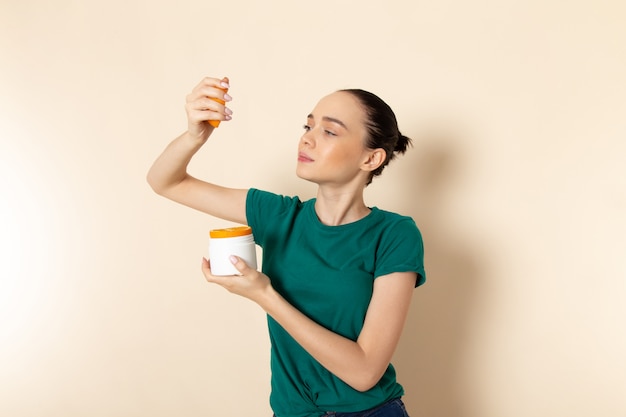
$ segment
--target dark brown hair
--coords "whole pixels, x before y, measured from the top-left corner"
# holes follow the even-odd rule
[[[366,114],[366,126],[368,134],[365,145],[370,149],[376,149],[380,148],[384,150],[386,154],[385,161],[376,170],[372,171],[366,185],[369,185],[372,181],[373,177],[381,174],[385,166],[399,154],[404,154],[411,143],[411,139],[401,134],[399,130],[395,114],[387,103],[373,93],[359,89],[344,89],[339,91],[348,93],[354,96],[361,104]]]

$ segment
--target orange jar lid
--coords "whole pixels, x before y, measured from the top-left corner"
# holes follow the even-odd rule
[[[252,230],[250,226],[239,226],[235,227],[220,229],[215,229],[210,231],[210,238],[224,238],[244,236],[252,234]]]

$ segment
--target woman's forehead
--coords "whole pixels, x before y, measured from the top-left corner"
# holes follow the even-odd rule
[[[311,115],[315,118],[329,117],[341,120],[345,123],[350,123],[352,124],[362,122],[365,116],[365,113],[358,99],[348,92],[340,91],[336,91],[322,98],[315,107]]]

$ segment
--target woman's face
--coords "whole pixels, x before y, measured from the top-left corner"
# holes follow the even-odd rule
[[[298,150],[298,160],[296,172],[299,177],[319,184],[339,186],[363,179],[364,184],[369,172],[362,169],[368,158],[370,151],[365,146],[366,131],[365,122],[366,115],[358,100],[349,93],[345,92],[335,92],[321,99],[308,117],[304,126],[305,131],[300,140]]]

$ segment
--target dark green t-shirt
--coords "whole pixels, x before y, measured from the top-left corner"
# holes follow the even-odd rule
[[[321,223],[314,212],[315,199],[302,202],[296,197],[286,197],[255,189],[248,191],[246,207],[247,222],[252,228],[256,243],[263,248],[262,271],[270,278],[275,289],[296,308],[321,325],[352,340],[358,339],[372,294],[374,278],[392,273],[412,271],[418,274],[416,287],[425,281],[422,236],[411,218],[372,207],[369,215],[355,222],[338,226],[328,226]],[[310,355],[272,318],[268,317],[271,348],[272,390],[269,403],[277,417],[307,417],[320,416],[326,411],[352,412],[372,408],[403,394],[403,387],[396,382],[395,371],[391,364],[377,385],[365,392],[355,390],[328,371]]]

